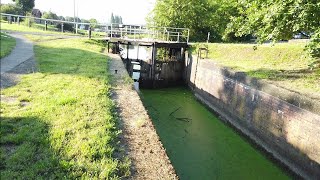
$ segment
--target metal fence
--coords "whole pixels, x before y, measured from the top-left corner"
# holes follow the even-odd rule
[[[103,36],[107,38],[112,38],[129,39],[135,41],[139,40],[150,41],[180,42],[189,43],[189,36],[190,30],[187,28],[160,27],[148,26],[141,25],[119,24],[110,24],[94,23],[90,23],[74,22],[61,20],[51,19],[47,19],[30,16],[15,15],[13,14],[0,13],[2,17],[6,17],[10,24],[13,22],[18,24],[22,21],[26,21],[27,24],[30,28],[31,24],[31,21],[37,22],[45,25],[43,30],[48,30],[48,23],[60,24],[60,31],[64,32],[64,24],[72,24],[75,28],[75,33],[78,34],[79,26],[85,26],[89,27],[89,34],[91,34],[92,27],[96,27],[96,31],[97,30],[104,32]]]
[[[144,26],[134,25],[112,24],[110,24],[106,29],[107,36],[110,37],[114,37],[133,40],[133,41],[137,40],[152,41],[178,42],[184,42],[188,43],[189,41],[189,34],[190,30],[187,28],[183,28],[161,27]]]

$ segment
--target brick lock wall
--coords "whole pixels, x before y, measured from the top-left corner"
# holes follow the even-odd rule
[[[221,115],[225,119],[251,138],[285,164],[295,172],[305,178],[316,179],[320,177],[320,117],[319,115],[298,107],[272,95],[256,89],[248,84],[244,83],[245,75],[241,75],[241,77],[229,77],[233,72],[224,68],[220,67],[212,61],[201,59],[197,61],[196,57],[186,56],[186,73],[185,77],[189,85],[199,99]]]

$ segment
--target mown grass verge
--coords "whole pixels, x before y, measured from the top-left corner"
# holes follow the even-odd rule
[[[209,53],[209,58],[222,65],[238,71],[244,72],[249,76],[271,81],[278,85],[294,91],[310,94],[317,93],[320,97],[320,69],[316,69],[310,70],[308,65],[311,63],[311,59],[304,50],[305,46],[305,43],[278,43],[274,45],[270,44],[257,45],[251,44],[232,44],[212,43],[208,45]],[[195,45],[194,47],[199,47],[199,45]]]
[[[103,44],[97,41],[80,39],[66,39],[38,43],[35,47],[35,54],[38,65],[39,72],[31,74],[24,75],[18,85],[1,91],[1,124],[0,133],[1,157],[0,162],[1,178],[6,179],[73,179],[77,178],[90,179],[118,179],[129,175],[130,161],[124,157],[115,157],[119,150],[117,147],[119,130],[116,125],[116,119],[113,102],[108,96],[110,86],[107,69],[107,56],[102,54]]]
[[[1,41],[0,46],[0,58],[2,58],[10,54],[10,53],[15,46],[16,44],[16,40],[12,37],[4,33],[0,33],[0,37]]]
[[[58,31],[54,31],[58,29],[56,29],[51,26],[48,27],[48,31],[44,31],[43,25],[39,24],[35,24],[31,27],[26,26],[21,23],[20,25],[16,24],[9,24],[5,22],[1,22],[1,30],[7,30],[11,31],[26,32],[36,33],[51,34],[55,34],[68,35],[75,36],[76,34],[69,32],[65,32],[63,33]]]
[[[38,42],[49,41],[54,40],[63,39],[63,37],[56,36],[52,36],[48,35],[49,36],[44,35],[38,36],[40,35],[25,34],[24,37],[25,37],[31,41],[38,43]]]
[[[78,29],[78,34],[68,31],[63,32],[63,33],[57,28],[53,25],[48,25],[48,29],[47,31],[43,30],[45,29],[44,24],[37,24],[35,23],[30,27],[27,26],[22,23],[20,25],[16,24],[7,24],[9,23],[5,21],[1,21],[1,29],[4,30],[12,31],[27,32],[35,33],[52,34],[58,34],[72,36],[82,36],[87,37],[88,35],[88,30],[84,30]],[[92,31],[91,33],[91,37],[94,38],[98,38],[105,37],[107,33],[103,32],[98,32]]]

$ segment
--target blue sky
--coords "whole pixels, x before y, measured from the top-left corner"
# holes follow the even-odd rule
[[[81,18],[89,19],[92,18],[96,18],[100,22],[108,22],[110,18],[111,12],[117,15],[121,15],[123,19],[124,23],[131,24],[145,24],[145,18],[149,12],[153,9],[156,0],[75,0],[76,8],[76,14]],[[74,11],[74,0],[35,0],[35,8],[39,9],[43,11],[48,11],[50,10],[58,15],[67,16],[73,17]],[[12,0],[1,0],[1,3],[12,3]]]

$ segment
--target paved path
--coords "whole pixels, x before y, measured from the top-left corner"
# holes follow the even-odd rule
[[[11,70],[15,67],[27,60],[33,58],[34,54],[33,50],[33,46],[32,42],[26,39],[23,35],[17,34],[11,34],[9,35],[15,38],[16,38],[16,46],[12,51],[10,55],[5,57],[0,60],[1,62],[1,75]]]

